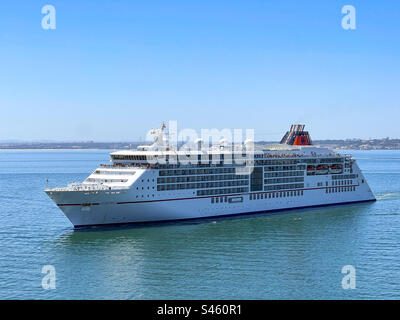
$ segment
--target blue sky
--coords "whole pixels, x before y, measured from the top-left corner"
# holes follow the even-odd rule
[[[278,140],[292,123],[304,123],[314,139],[400,137],[400,3],[396,1],[297,1],[293,0],[199,1],[155,0],[141,1],[20,1],[0,2],[0,140],[62,140],[131,141],[144,136],[149,128],[157,126],[164,120],[177,120],[180,128],[254,128],[256,140]],[[348,4],[356,7],[356,30],[344,30],[341,26],[341,7]],[[43,30],[41,7],[51,3],[56,9],[56,30]]]

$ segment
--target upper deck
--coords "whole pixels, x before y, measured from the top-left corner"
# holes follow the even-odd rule
[[[191,145],[186,145],[179,150],[170,146],[163,138],[163,127],[154,144],[150,146],[139,146],[137,150],[131,150],[117,151],[110,153],[111,159],[111,164],[101,164],[83,183],[70,185],[62,190],[75,191],[81,191],[127,189],[143,174],[148,170],[159,169],[159,173],[154,173],[157,177],[175,175],[201,175],[228,174],[230,179],[232,171],[243,179],[253,177],[253,180],[260,180],[264,173],[264,178],[276,178],[281,176],[293,182],[299,182],[299,175],[304,176],[321,175],[348,172],[353,160],[350,155],[342,155],[330,149],[307,145],[292,145],[283,143],[258,146],[251,141],[246,141],[242,144],[228,144],[226,140],[221,140],[219,144],[208,147],[198,142]],[[293,177],[287,178],[290,173]],[[309,137],[306,141],[312,141]],[[156,141],[164,141],[162,144]],[[239,182],[233,180],[234,184]]]
[[[263,149],[255,150],[221,149],[212,148],[200,150],[167,150],[163,151],[159,150],[150,151],[134,150],[119,151],[110,153],[112,165],[126,165],[128,164],[142,166],[151,166],[172,164],[181,165],[190,165],[197,164],[201,165],[224,164],[242,164],[263,159],[265,160],[272,159],[306,159],[337,158],[350,157],[347,155],[342,155],[330,149],[311,146],[292,147],[286,145],[276,144]]]

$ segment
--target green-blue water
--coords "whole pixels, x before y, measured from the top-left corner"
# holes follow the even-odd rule
[[[8,151],[0,150],[0,299],[245,299],[329,299],[400,298],[400,151],[352,151],[378,200],[372,203],[293,211],[288,214],[219,220],[214,222],[143,227],[108,228],[74,231],[70,223],[43,191],[48,177],[50,186],[57,186],[84,179],[98,164],[108,161],[108,151]],[[343,290],[341,283],[343,276],[341,270],[344,265],[353,265],[356,269],[356,290]],[[41,271],[44,265],[53,265],[56,269],[56,290],[44,290],[41,284],[43,275]]]

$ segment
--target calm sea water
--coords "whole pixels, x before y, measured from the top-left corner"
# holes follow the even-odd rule
[[[289,214],[218,220],[213,222],[141,227],[102,228],[74,231],[71,224],[43,191],[48,177],[50,186],[57,186],[84,179],[100,163],[108,161],[108,150],[50,151],[0,151],[0,299],[370,299],[400,299],[400,151],[352,151],[379,201],[372,203],[293,211]],[[53,265],[56,270],[56,290],[44,290],[41,285],[43,265]],[[340,272],[345,265],[353,265],[356,269],[356,290],[343,290],[341,284],[344,275]]]

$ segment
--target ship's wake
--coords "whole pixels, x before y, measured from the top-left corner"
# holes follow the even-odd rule
[[[400,200],[400,191],[396,191],[398,192],[393,192],[377,193],[376,195],[376,199],[380,201],[383,200]]]

